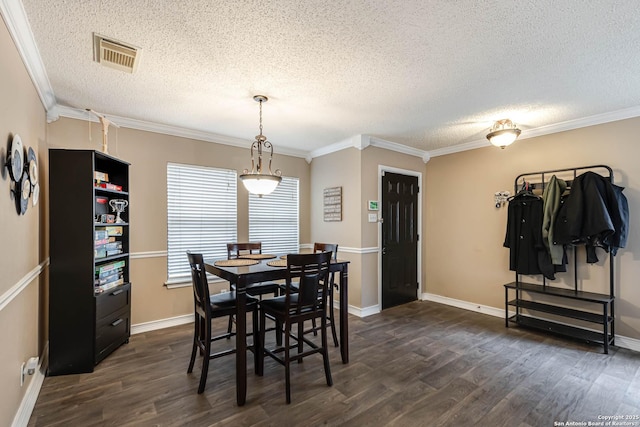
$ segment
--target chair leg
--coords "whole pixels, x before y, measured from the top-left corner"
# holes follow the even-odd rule
[[[227,333],[230,334],[232,333],[233,325],[233,317],[231,314],[229,317]],[[229,339],[230,339],[230,335],[226,338]]]
[[[260,354],[259,363],[260,361],[260,367],[258,375],[262,377],[264,369],[264,365],[265,351],[264,353],[265,345],[264,347],[266,332],[266,314],[260,309],[260,323],[259,332],[260,340],[259,338],[260,346],[255,352]]]
[[[282,342],[283,328],[282,322],[279,320],[275,320],[276,343],[277,346],[282,346]]]
[[[301,354],[304,350],[304,343],[302,338],[304,333],[304,322],[300,322],[297,324],[298,328],[297,332],[298,336],[297,346],[298,354]],[[303,362],[303,358],[298,358],[298,362],[299,364]]]
[[[337,336],[336,328],[335,324],[334,307],[334,301],[333,290],[331,287],[331,290],[329,298],[329,317],[331,330],[334,344],[334,348],[339,346]]]
[[[187,373],[192,373],[195,361],[197,351],[198,347],[198,341],[200,332],[199,329],[199,320],[197,314],[194,323],[194,333],[192,351],[190,361],[188,368]]]
[[[290,334],[286,331],[290,330],[291,325],[287,324],[285,326],[285,331],[284,342],[285,340],[284,349],[285,378],[286,382],[286,403],[289,404],[291,403],[290,378]]]
[[[328,352],[326,316],[323,316],[321,322],[322,328],[321,332],[322,342],[322,353],[324,365],[325,374],[328,387],[333,385],[330,367],[329,360]]]
[[[253,336],[254,358],[254,370],[257,376],[263,376],[263,361],[262,363],[263,348],[261,338],[261,330],[259,327],[259,314],[258,310],[256,306],[252,312]]]
[[[208,374],[209,363],[210,359],[211,351],[211,322],[209,318],[209,321],[204,325],[205,329],[205,344],[204,342],[205,353],[203,359],[202,369],[198,391],[198,394],[202,394],[204,391]]]

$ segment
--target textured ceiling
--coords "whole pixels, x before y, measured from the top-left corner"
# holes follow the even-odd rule
[[[600,0],[462,0],[458,1],[380,0],[282,0],[278,1],[152,0],[21,0],[58,105],[92,109],[106,114],[251,140],[258,132],[258,105],[251,99],[254,94],[266,94],[270,99],[263,109],[264,132],[275,146],[310,152],[361,133],[426,151],[482,140],[494,120],[510,117],[524,132],[583,118],[640,106],[640,17],[637,0],[606,1]],[[141,47],[142,55],[136,74],[129,74],[93,63],[92,36],[94,32]]]

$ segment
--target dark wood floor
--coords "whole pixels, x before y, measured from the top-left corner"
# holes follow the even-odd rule
[[[555,422],[596,422],[599,416],[640,416],[640,353],[614,347],[608,356],[599,348],[513,327],[506,330],[502,319],[428,302],[415,302],[365,318],[350,317],[351,364],[341,364],[338,348],[330,350],[334,387],[326,387],[320,358],[311,358],[292,368],[292,404],[286,406],[284,392],[284,369],[267,359],[264,378],[249,374],[247,403],[243,408],[235,405],[234,357],[213,360],[206,389],[203,395],[196,395],[200,363],[191,375],[186,374],[192,329],[187,325],[136,335],[97,367],[94,373],[46,378],[28,426],[199,426],[218,425],[241,426],[303,426],[326,425],[369,426],[553,426]]]

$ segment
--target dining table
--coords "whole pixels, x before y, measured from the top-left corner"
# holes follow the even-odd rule
[[[211,260],[205,259],[205,267],[207,272],[228,281],[235,286],[236,297],[236,396],[238,405],[242,407],[246,403],[247,383],[247,372],[246,367],[247,353],[246,330],[246,318],[245,314],[247,296],[246,289],[248,284],[286,279],[287,271],[286,263],[274,263],[275,255],[271,260],[261,256],[254,265],[229,266],[222,262],[215,263],[223,260]],[[348,267],[349,261],[339,260],[331,260],[329,271],[333,273],[338,273],[339,301],[339,346],[343,364],[349,363],[348,320]],[[268,264],[278,264],[273,266]]]

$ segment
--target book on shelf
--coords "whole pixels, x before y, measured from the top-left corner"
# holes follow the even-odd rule
[[[123,234],[123,227],[121,226],[111,226],[107,225],[103,227],[96,227],[96,236],[96,240],[98,240],[98,235],[97,233],[101,231],[100,236],[106,236],[101,238],[107,238],[113,236],[122,236]]]
[[[97,187],[110,190],[122,191],[122,186],[105,182],[96,182],[96,187]]]
[[[94,286],[94,291],[97,293],[101,293],[105,291],[120,285],[124,284],[124,279],[122,278],[110,283],[99,286]]]
[[[122,236],[123,230],[122,226],[107,226],[105,228],[108,234],[108,236]]]
[[[126,261],[124,260],[121,260],[110,263],[107,263],[102,265],[96,266],[95,271],[96,269],[96,274],[101,274],[107,271],[115,270],[116,269],[125,267]]]
[[[107,231],[103,229],[96,229],[94,233],[94,240],[97,241],[105,239],[109,239],[107,238],[109,237]]]
[[[122,250],[122,242],[120,241],[112,241],[110,243],[109,241],[105,242],[106,251],[121,250]]]
[[[114,271],[113,274],[108,275],[94,279],[94,285],[99,286],[104,286],[123,278],[123,271],[121,270],[117,270],[119,271]]]
[[[98,171],[94,171],[94,181],[99,182],[107,182],[109,181],[109,177],[108,173]]]
[[[107,251],[103,244],[99,246],[96,246],[94,253],[94,257],[97,259],[99,258],[103,258],[107,256]]]
[[[122,268],[116,268],[118,269],[106,271],[102,273],[98,274],[96,274],[95,279],[94,279],[97,284],[103,285],[108,282],[112,280],[119,279],[117,278],[121,277],[124,271]]]
[[[96,239],[94,242],[96,249],[100,246],[107,245],[105,244],[109,243],[109,239],[108,238],[105,238],[101,239]]]

